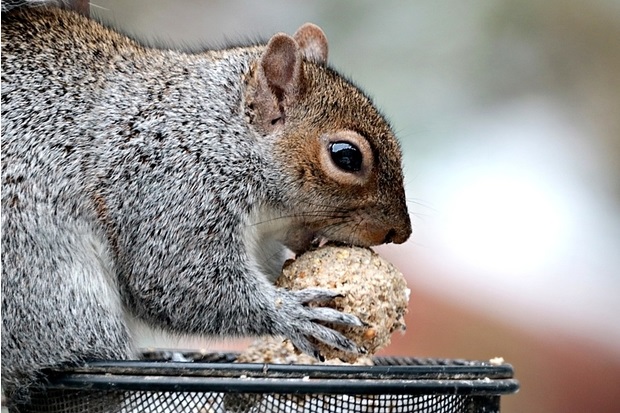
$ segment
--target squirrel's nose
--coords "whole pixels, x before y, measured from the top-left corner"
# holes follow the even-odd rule
[[[387,233],[383,241],[384,244],[390,243],[401,244],[405,242],[409,237],[411,233],[411,228],[406,231],[398,231],[392,227]]]
[[[387,244],[388,243],[402,244],[409,238],[412,232],[411,223],[408,214],[406,214],[405,222],[401,223],[403,224],[389,229],[385,236],[383,243]]]
[[[391,243],[393,239],[396,234],[396,230],[392,228],[387,233],[383,241],[384,244]]]

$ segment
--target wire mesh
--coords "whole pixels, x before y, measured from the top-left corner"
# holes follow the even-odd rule
[[[268,394],[247,393],[171,392],[131,391],[121,392],[53,390],[42,396],[34,398],[31,404],[15,410],[21,413],[81,413],[85,412],[100,413],[132,413],[136,412],[153,413],[174,413],[178,412],[205,413],[270,413],[274,412],[301,413],[323,413],[327,412],[346,413],[354,412],[393,413],[405,412],[432,413],[478,412],[471,409],[473,396],[439,395],[360,395],[334,394],[307,394],[301,395],[272,393]]]
[[[500,395],[512,393],[518,389],[518,383],[512,379],[512,369],[510,365],[492,366],[487,363],[458,360],[394,358],[375,358],[375,366],[301,366],[237,364],[232,362],[236,356],[226,353],[208,354],[184,353],[183,357],[194,362],[181,363],[164,361],[178,359],[166,353],[149,353],[142,362],[108,361],[50,372],[47,387],[31,396],[30,405],[10,406],[9,412],[35,413],[132,413],[136,412],[157,413],[189,412],[194,413],[257,413],[261,412],[314,413],[334,412],[339,413],[359,412],[388,413],[406,412],[429,413],[457,413],[499,412]]]

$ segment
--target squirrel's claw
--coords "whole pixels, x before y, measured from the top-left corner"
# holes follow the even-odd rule
[[[366,325],[358,317],[327,307],[308,307],[307,309],[310,313],[311,320],[350,326],[361,327]],[[331,290],[318,288],[309,288],[303,290],[292,292],[301,304],[307,304],[311,302],[319,303],[328,302],[336,298],[343,297],[341,293],[335,292]]]
[[[315,307],[313,308],[308,308],[311,312],[311,319],[315,321],[319,321],[349,326],[362,327],[366,325],[357,317],[351,314],[341,312],[331,308],[323,307]]]
[[[344,351],[354,353],[362,353],[363,349],[357,346],[357,344],[352,341],[344,336],[340,333],[327,327],[323,326],[319,324],[315,324],[316,328],[312,330],[313,332],[312,336],[318,340],[324,343]]]
[[[301,290],[292,292],[301,304],[306,304],[310,302],[315,302],[320,303],[327,302],[339,297],[343,296],[342,294],[335,292],[331,290],[318,288],[309,288]]]
[[[320,324],[312,323],[312,327],[307,330],[305,335],[296,335],[289,337],[292,343],[297,349],[306,354],[311,355],[320,361],[324,361],[324,358],[314,344],[311,343],[306,336],[314,338],[326,344],[339,349],[343,351],[360,354],[366,354],[367,350],[362,347],[358,347],[355,343],[344,336],[342,334]]]

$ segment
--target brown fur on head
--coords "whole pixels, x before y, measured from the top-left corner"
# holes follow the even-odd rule
[[[307,248],[311,239],[321,237],[363,246],[370,246],[390,242],[401,243],[407,240],[412,231],[406,205],[399,144],[389,124],[360,90],[333,70],[326,66],[327,42],[323,32],[315,25],[305,24],[291,37],[280,33],[272,37],[255,69],[246,102],[254,115],[252,121],[260,134],[277,136],[276,154],[296,190],[289,202],[293,204],[296,218],[286,242],[289,247],[299,251]],[[334,143],[345,143],[344,147],[353,150],[343,153],[362,156],[344,168],[333,157]]]

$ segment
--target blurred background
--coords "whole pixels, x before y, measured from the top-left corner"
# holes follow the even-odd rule
[[[395,337],[385,354],[480,359],[500,356],[513,365],[521,385],[520,393],[502,398],[502,412],[616,412],[620,403],[620,181],[620,2],[614,0],[480,1],[318,1],[131,1],[94,0],[90,12],[133,36],[157,45],[222,46],[227,42],[268,37],[278,31],[291,33],[308,20],[322,26],[330,42],[330,63],[365,89],[391,121],[403,145],[407,191],[415,227],[412,239],[406,245],[381,247],[377,250],[406,273],[412,292],[407,335]],[[219,348],[241,344],[166,341],[145,335],[143,345],[175,345]]]

